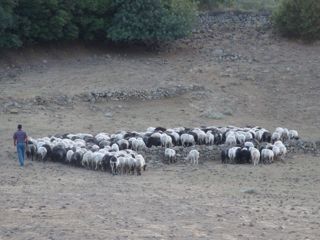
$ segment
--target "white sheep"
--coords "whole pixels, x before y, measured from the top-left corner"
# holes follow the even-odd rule
[[[83,155],[81,163],[83,167],[88,168],[90,168],[90,165],[92,161],[93,156],[93,152],[89,150],[90,151],[88,151]]]
[[[172,149],[168,148],[166,148],[165,151],[165,159],[166,159],[168,163],[173,163],[175,161],[176,151]]]
[[[187,160],[191,162],[191,164],[198,165],[199,155],[200,155],[198,151],[195,149],[194,149],[190,151],[187,157]]]
[[[116,152],[120,151],[119,150],[119,145],[115,143],[113,145],[112,143],[111,150],[112,150]]]
[[[274,144],[274,146],[277,146],[279,148],[280,152],[279,156],[282,161],[285,156],[287,152],[287,149],[284,144],[280,141],[276,141]]]
[[[250,147],[249,149],[251,157],[251,160],[254,166],[258,165],[260,160],[260,154],[259,150],[253,147]]]
[[[138,154],[135,159],[136,159],[136,167],[137,175],[141,175],[141,171],[144,170],[145,172],[146,167],[146,163],[144,157],[140,154]]]
[[[246,147],[250,149],[250,148],[254,148],[254,144],[251,142],[245,142],[244,145],[244,147]]]
[[[226,145],[231,146],[233,146],[237,144],[236,138],[235,134],[229,134],[226,138]]]
[[[213,145],[214,143],[214,136],[211,131],[209,131],[206,133],[205,142],[207,145]]]
[[[289,130],[289,139],[299,139],[299,136],[297,131],[295,130]]]
[[[202,130],[198,128],[196,128],[191,131],[195,133],[196,133],[198,138],[198,144],[200,144],[200,145],[205,143],[206,137],[206,133]]]
[[[66,155],[66,159],[67,163],[71,164],[69,163],[71,163],[71,159],[74,153],[74,151],[72,150],[68,150]]]
[[[277,131],[276,131],[272,134],[271,138],[272,142],[274,142],[280,140],[282,136],[282,133],[281,133]]]
[[[45,147],[41,146],[42,147],[37,148],[37,159],[41,159],[43,161],[46,159],[47,155],[47,149]]]
[[[279,147],[275,145],[274,145],[272,149],[272,150],[274,154],[274,158],[275,160],[279,160],[281,157],[281,151]]]
[[[172,138],[168,135],[165,133],[161,134],[161,135],[160,139],[162,147],[172,147],[173,143],[172,145]]]
[[[235,161],[237,156],[236,155],[237,150],[242,148],[239,147],[233,147],[229,149],[228,153],[228,157],[231,161]]]
[[[184,134],[181,135],[181,142],[183,147],[185,147],[191,145],[191,146],[195,145],[195,141],[193,135],[184,133]]]
[[[261,160],[265,163],[269,163],[269,164],[273,162],[274,158],[274,152],[272,150],[268,149],[263,149],[261,152]]]

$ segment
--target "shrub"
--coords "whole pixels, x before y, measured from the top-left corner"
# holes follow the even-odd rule
[[[196,5],[193,1],[185,0],[114,0],[112,6],[112,19],[111,26],[108,30],[108,37],[112,40],[118,42],[132,42],[157,43],[161,41],[168,41],[183,37],[190,33],[196,16]]]
[[[15,32],[16,21],[15,17],[13,13],[13,9],[15,6],[15,1],[11,0],[2,0],[0,3],[0,48],[5,47],[3,48],[14,47],[18,47],[22,45],[22,42],[19,37]]]
[[[300,38],[308,40],[320,39],[320,0],[282,0],[279,5],[277,9],[273,12],[273,22],[275,27],[279,32],[285,36],[292,37]]]

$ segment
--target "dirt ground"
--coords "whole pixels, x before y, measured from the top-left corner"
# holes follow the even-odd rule
[[[319,156],[290,154],[285,163],[276,163],[269,166],[224,166],[217,162],[205,162],[196,167],[184,165],[173,165],[162,168],[151,168],[140,177],[126,176],[113,177],[109,174],[74,168],[52,163],[27,162],[25,169],[19,169],[12,143],[12,135],[18,123],[22,123],[28,134],[35,137],[67,132],[86,132],[95,133],[103,131],[111,133],[118,130],[143,130],[150,126],[162,126],[167,127],[186,126],[195,127],[203,125],[237,126],[258,125],[271,129],[282,126],[298,130],[302,139],[320,140],[320,42],[308,44],[281,39],[269,31],[261,32],[254,29],[214,29],[208,32],[201,32],[157,52],[145,51],[141,49],[122,49],[79,44],[63,46],[29,48],[11,53],[2,53],[0,61],[0,104],[15,100],[26,103],[36,96],[74,95],[85,92],[108,89],[146,89],[167,86],[198,84],[205,87],[205,92],[188,93],[178,97],[149,101],[112,101],[96,103],[93,107],[89,102],[78,102],[68,106],[48,105],[11,113],[0,112],[0,239],[220,239],[320,239],[320,165]],[[252,194],[243,192],[248,188],[255,190]],[[239,56],[236,60],[226,58],[230,56]],[[217,113],[221,117],[209,117]],[[112,117],[104,116],[111,111]]]

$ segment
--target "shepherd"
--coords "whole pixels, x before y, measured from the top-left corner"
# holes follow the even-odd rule
[[[25,167],[24,166],[25,148],[27,143],[27,133],[22,130],[22,126],[20,123],[17,127],[18,130],[14,133],[13,137],[14,145],[17,149],[18,157],[20,165],[21,168]]]

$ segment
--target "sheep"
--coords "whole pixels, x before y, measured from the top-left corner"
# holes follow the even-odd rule
[[[229,149],[228,153],[228,157],[230,160],[231,161],[235,163],[239,161],[240,160],[240,156],[241,148],[239,147],[233,147]]]
[[[197,142],[199,145],[204,144],[205,144],[206,137],[206,133],[202,130],[198,128],[194,129],[191,131],[197,135]]]
[[[276,141],[274,144],[275,147],[276,145],[279,149],[280,151],[279,158],[280,156],[280,160],[284,160],[283,159],[285,156],[287,152],[287,149],[284,144],[280,141]]]
[[[120,141],[119,139],[117,143],[119,146],[119,150],[121,150],[128,149],[130,145],[128,140],[124,139],[120,139]]]
[[[282,135],[282,133],[281,133],[277,131],[273,133],[271,139],[273,143],[276,141],[280,140]]]
[[[241,164],[251,163],[250,162],[251,155],[250,152],[247,148],[242,148],[240,152],[240,157],[235,159],[237,160],[236,163]]]
[[[221,162],[223,163],[227,163],[229,158],[228,154],[229,150],[230,149],[223,149],[221,152]]]
[[[178,145],[180,144],[180,136],[177,132],[173,131],[175,130],[167,129],[166,134],[167,134],[171,137],[173,145],[177,146]]]
[[[54,147],[53,147],[51,155],[51,160],[55,162],[64,162],[66,156],[66,152],[65,148],[61,147],[63,146],[58,145]]]
[[[30,157],[33,162],[34,156],[35,158],[37,152],[36,141],[32,139],[28,139],[26,147],[26,154],[29,159]]]
[[[274,159],[278,160],[280,158],[281,154],[280,148],[278,146],[274,145],[272,149],[272,150],[274,154]]]
[[[254,166],[258,165],[260,160],[260,154],[259,150],[253,147],[250,147],[249,149],[251,157],[251,160]]]
[[[228,136],[227,134],[226,141],[226,145],[231,146],[235,145],[237,144],[236,137],[234,134],[229,134]]]
[[[190,151],[186,159],[192,163],[190,164],[197,165],[198,165],[199,155],[200,155],[198,151],[195,149],[194,149]]]
[[[206,145],[213,145],[214,143],[214,138],[215,140],[214,136],[211,131],[209,131],[206,133],[205,140]]]
[[[298,132],[295,130],[289,130],[289,139],[293,139],[298,140],[299,138]]]
[[[249,149],[252,147],[254,147],[254,144],[251,142],[246,142],[244,143],[244,147],[245,147]]]
[[[271,164],[273,162],[274,158],[274,152],[272,150],[268,149],[263,149],[261,152],[261,161],[262,159],[263,163],[267,163]]]
[[[110,163],[111,171],[112,175],[116,175],[117,173],[117,171],[119,167],[120,163],[119,159],[114,156],[113,155],[110,159]]]
[[[93,152],[89,150],[90,151],[88,151],[83,155],[81,163],[83,167],[88,168],[90,168],[90,163],[92,162]]]
[[[172,138],[168,135],[165,133],[163,133],[160,138],[162,147],[167,147],[165,148],[172,147],[173,143],[172,145]]]
[[[182,134],[180,138],[181,138],[181,143],[183,147],[187,147],[195,145],[195,141],[194,136],[190,134],[185,133],[183,134]]]
[[[245,144],[244,143],[246,139],[244,134],[240,133],[236,133],[235,135],[237,142],[237,143],[241,144]]]
[[[40,158],[40,160],[45,161],[47,157],[47,149],[44,147],[42,146],[38,148],[37,151],[36,157],[38,161]]]
[[[104,154],[100,152],[94,152],[92,156],[92,169],[96,170],[97,171],[100,167],[101,169],[102,164],[102,160],[105,154]]]
[[[172,149],[168,148],[166,148],[165,151],[165,158],[168,163],[173,163],[175,161],[176,151]]]
[[[136,167],[137,175],[141,175],[141,171],[143,170],[144,172],[146,169],[146,165],[147,167],[144,157],[140,154],[139,153],[136,157]]]
[[[119,151],[119,145],[115,143],[113,145],[112,143],[111,150],[117,152]]]
[[[70,165],[72,156],[74,153],[74,151],[73,150],[68,150],[66,154],[66,159],[67,163],[69,163]]]
[[[148,136],[147,134],[146,137],[146,144],[148,148],[152,147],[153,146],[161,146],[161,134],[157,132],[156,133],[152,133],[152,134]]]

